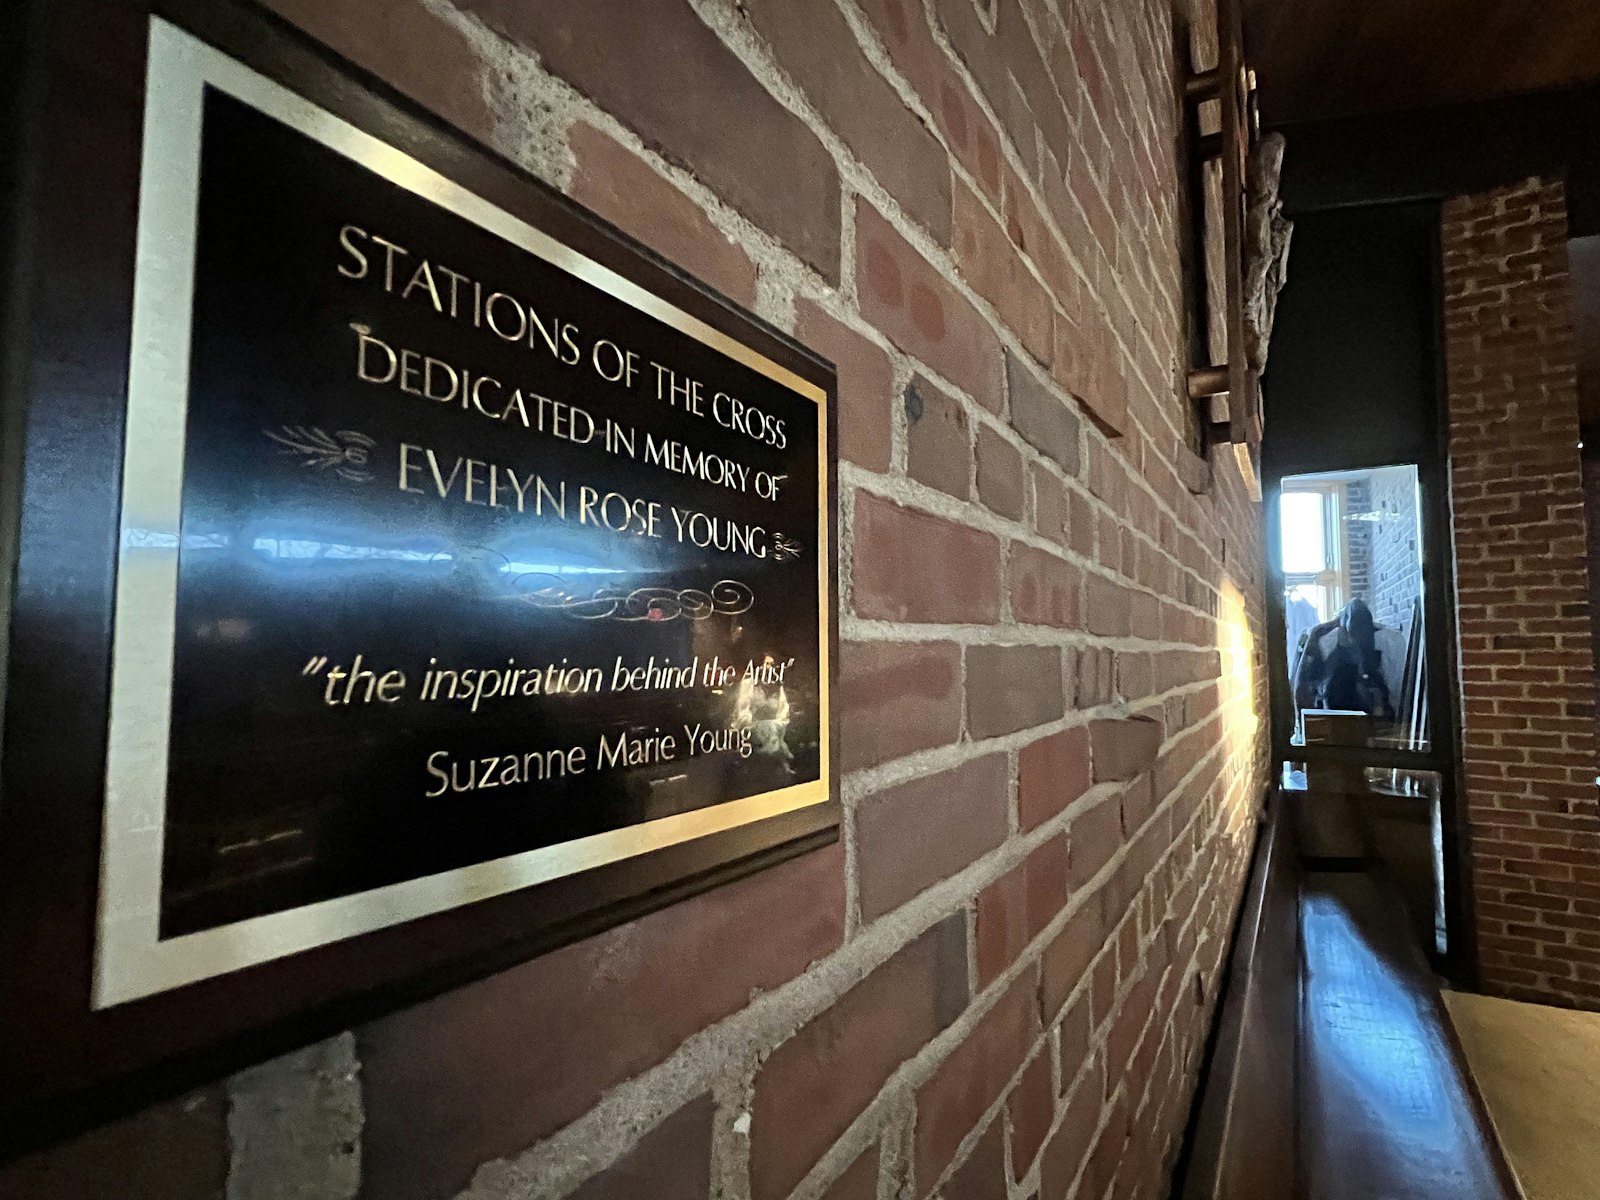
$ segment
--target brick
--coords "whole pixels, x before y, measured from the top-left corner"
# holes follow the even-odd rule
[[[76,1138],[0,1166],[0,1200],[221,1200],[226,1189],[229,1164],[226,1100],[220,1084],[156,1106]]]
[[[1078,995],[1069,1008],[1062,1013],[1058,1029],[1058,1061],[1060,1065],[1060,1090],[1063,1095],[1069,1093],[1078,1078],[1092,1073],[1096,1066],[1103,1066],[1103,1058],[1099,1057],[1092,1017],[1092,997],[1086,989]],[[1203,1027],[1197,1018],[1191,1032],[1198,1038],[1202,1034]],[[1192,954],[1193,924],[1190,928],[1190,950]]]
[[[1012,241],[1036,266],[1055,304],[1071,312],[1079,305],[1079,278],[1067,258],[1061,240],[1046,224],[1043,212],[1023,181],[1007,164],[1004,173],[1004,211],[1007,233]]]
[[[904,75],[926,102],[935,92],[944,58],[932,35],[918,0],[862,0],[861,9],[882,42],[896,68]]]
[[[796,301],[796,339],[835,363],[838,381],[838,441],[841,456],[868,469],[881,472],[889,469],[892,443],[892,366],[885,350],[834,318],[813,302],[802,297]]]
[[[862,920],[870,921],[893,910],[927,888],[956,873],[1003,843],[1008,835],[1009,773],[1005,754],[990,755],[933,776],[912,781],[862,799],[855,808],[856,850]]]
[[[1084,493],[1073,490],[1068,495],[1070,513],[1069,526],[1070,548],[1077,554],[1085,558],[1093,558],[1095,554],[1096,524],[1094,511]]]
[[[1000,0],[994,7],[995,30],[994,35],[1006,63],[1046,144],[1065,148],[1074,139],[1065,108],[1022,11],[1020,0]]]
[[[903,396],[907,420],[907,474],[914,480],[964,500],[970,498],[973,452],[971,430],[966,410],[959,401],[920,375],[910,381]]]
[[[979,498],[984,505],[1002,517],[1019,521],[1023,518],[1025,507],[1025,478],[1021,452],[989,425],[979,427],[976,443],[976,476]]]
[[[756,1075],[751,1127],[750,1174],[753,1200],[773,1200],[786,1196],[878,1092],[893,1070],[954,1021],[967,1004],[964,919],[959,914],[945,919],[897,953],[771,1053]]]
[[[1110,87],[1104,69],[1100,66],[1098,53],[1086,25],[1080,24],[1072,29],[1071,42],[1072,65],[1078,76],[1093,109],[1101,114],[1111,110]]]
[[[943,67],[936,87],[937,97],[932,106],[940,126],[957,157],[978,181],[991,200],[999,198],[1001,191],[1001,172],[1003,161],[998,132],[963,81],[947,67]]]
[[[1147,821],[1155,814],[1161,796],[1156,792],[1153,775],[1145,774],[1127,788],[1122,798],[1123,823],[1125,832],[1130,836],[1139,832]]]
[[[978,893],[975,904],[975,948],[976,974],[980,990],[1004,972],[1064,906],[1066,900],[1069,854],[1066,839],[1058,837],[1045,842],[1011,870]]]
[[[1046,468],[1036,462],[1030,472],[1034,498],[1035,530],[1042,537],[1063,546],[1070,545],[1070,502],[1065,484]]]
[[[1087,1195],[1104,1195],[1115,1178],[1118,1166],[1124,1159],[1130,1131],[1126,1097],[1119,1097],[1111,1107],[1111,1111],[1100,1131],[1085,1166],[1084,1189]]]
[[[975,291],[989,302],[1035,360],[1048,364],[1053,352],[1053,311],[1049,295],[1011,243],[1004,229],[972,190],[964,184],[956,184],[952,244],[959,269]]]
[[[572,1192],[569,1200],[703,1200],[709,1191],[711,1178],[711,1140],[715,1103],[708,1094],[688,1103],[662,1121],[610,1167]]]
[[[895,67],[902,73],[926,105],[957,160],[978,179],[992,199],[1000,196],[1001,159],[997,132],[935,42],[921,5],[914,0],[862,0],[861,9],[884,45]]]
[[[836,694],[841,716],[839,732],[843,770],[849,771],[871,766],[921,750],[957,741],[960,733],[963,695],[960,685],[960,647],[950,642],[873,642],[847,642],[841,647],[839,689]]]
[[[667,0],[642,6],[623,0],[462,0],[462,5],[511,40],[536,51],[546,66],[638,133],[648,147],[697,175],[731,206],[774,235],[830,282],[839,279],[841,188],[837,166],[815,133],[771,95],[684,0]],[[769,165],[784,163],[784,186],[772,187]],[[641,69],[639,47],[650,47],[648,69]]]
[[[1042,1018],[1047,1023],[1053,1020],[1083,979],[1107,940],[1102,907],[1093,897],[1076,909],[1063,928],[1046,947],[1041,957],[1039,1000]],[[1064,1052],[1063,1061],[1064,1071],[1069,1062]],[[1063,1083],[1069,1082],[1069,1076],[1063,1075]]]
[[[266,6],[349,60],[375,75],[479,141],[491,142],[495,121],[486,98],[487,68],[463,34],[424,0],[378,0],[365,4],[331,4],[318,0],[264,0]]]
[[[1089,357],[1094,349],[1086,343],[1076,321],[1059,309],[1054,313],[1053,340],[1053,353],[1050,367],[1051,379],[1075,397],[1081,397],[1087,388]]]
[[[861,1153],[856,1159],[822,1196],[822,1200],[876,1200],[878,1191],[879,1165],[880,1154],[878,1145],[874,1144]]]
[[[958,1165],[940,1191],[941,1200],[1004,1200],[1006,1193],[1004,1130],[1002,1120],[994,1119],[984,1130],[964,1161]]]
[[[1128,473],[1117,455],[1104,445],[1092,443],[1088,463],[1088,482],[1091,492],[1115,511],[1121,512],[1128,504]]]
[[[1176,468],[1185,488],[1194,495],[1203,495],[1210,491],[1213,480],[1212,468],[1208,459],[1203,457],[1186,447],[1179,447]]]
[[[1151,641],[1160,640],[1162,635],[1161,624],[1161,600],[1151,593],[1142,591],[1127,591],[1129,633],[1134,637]],[[1124,533],[1124,546],[1130,545]]]
[[[1109,328],[1102,324],[1091,333],[1087,342],[1080,326],[1079,344],[1091,357],[1080,368],[1079,382],[1082,390],[1074,389],[1074,394],[1082,404],[1085,414],[1109,437],[1117,438],[1125,435],[1128,429],[1128,381],[1119,366],[1122,353]]]
[[[907,353],[917,357],[992,412],[1001,410],[1000,345],[993,330],[967,299],[862,197],[856,205],[856,252],[857,288],[863,315]]]
[[[1136,981],[1118,1010],[1106,1035],[1105,1053],[1108,1073],[1113,1076],[1124,1075],[1153,1013],[1157,980],[1147,973]]]
[[[755,304],[756,266],[743,249],[719,231],[691,200],[627,148],[586,123],[577,124],[568,138],[577,162],[571,190],[572,198],[610,221],[663,256],[747,308]]]
[[[1061,1122],[1046,1146],[1042,1162],[1040,1200],[1067,1200],[1076,1193],[1072,1186],[1091,1147],[1101,1117],[1101,1097],[1097,1082],[1085,1079],[1067,1100]],[[1084,1189],[1082,1195],[1097,1194]]]
[[[967,0],[937,0],[935,7],[940,22],[961,58],[969,67],[988,101],[995,111],[1007,136],[1031,172],[1038,163],[1033,118],[1022,92],[1013,81],[1009,64],[1001,46],[979,20],[976,7]]]
[[[955,1047],[917,1091],[916,1104],[914,1165],[915,1194],[925,1196],[953,1159],[961,1141],[1000,1095],[1041,1032],[1033,994],[1034,981],[1025,971],[980,1018],[964,1041]]]
[[[1047,1047],[1026,1068],[1007,1102],[1007,1112],[1012,1126],[1011,1155],[1014,1179],[1020,1180],[1029,1170],[1043,1145],[1053,1123],[1055,1112],[1055,1087],[1051,1076],[1050,1055]]]
[[[1000,542],[992,535],[858,491],[855,504],[852,597],[856,613],[863,618],[896,621],[957,623],[990,623],[999,617]],[[958,572],[948,570],[951,563],[962,564]]]
[[[428,1200],[464,1189],[480,1163],[519,1152],[589,1109],[606,1090],[662,1060],[686,1037],[748,1004],[752,993],[777,987],[841,944],[844,920],[843,853],[837,844],[699,896],[365,1026],[358,1033],[365,1107],[364,1186],[387,1200]],[[649,1018],[642,1021],[638,1000],[650,996]]]
[[[1088,789],[1090,782],[1090,760],[1088,730],[1078,726],[1048,736],[1023,747],[1019,754],[1017,800],[1019,828],[1024,832],[1034,829],[1061,812]]]
[[[1020,624],[1043,625],[1063,629],[1071,629],[1080,627],[1080,601],[1083,577],[1081,569],[1054,554],[1023,543],[1012,543],[1008,561],[1008,587],[1011,595],[1013,619]]]
[[[1079,421],[1066,402],[1054,394],[1016,357],[1008,353],[1006,357],[1007,391],[1011,409],[1011,424],[1030,445],[1056,462],[1070,476],[1078,474],[1081,460]]]
[[[1052,721],[1064,716],[1065,706],[1059,646],[975,645],[966,649],[967,728],[974,739],[998,736]]]
[[[797,5],[787,0],[746,0],[744,8],[761,34],[772,44],[780,62],[851,150],[910,215],[944,245],[949,243],[952,222],[951,175],[946,155],[936,140],[864,54],[841,11],[830,5]]]
[[[1099,574],[1090,573],[1086,576],[1084,597],[1085,623],[1090,633],[1106,637],[1124,637],[1130,635],[1132,628],[1132,615],[1130,589]]]
[[[1074,889],[1084,887],[1112,857],[1125,841],[1120,804],[1114,799],[1104,799],[1099,804],[1076,815],[1069,829],[1071,856],[1069,882]]]
[[[1129,719],[1105,719],[1092,721],[1089,726],[1093,767],[1093,777],[1096,782],[1132,779],[1153,767],[1163,738],[1163,731],[1160,723],[1147,718],[1137,717]]]

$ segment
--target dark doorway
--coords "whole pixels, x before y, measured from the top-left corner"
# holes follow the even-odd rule
[[[1417,941],[1452,975],[1470,975],[1471,946],[1461,857],[1466,819],[1458,786],[1448,492],[1440,414],[1438,205],[1422,203],[1366,206],[1296,214],[1295,260],[1281,303],[1264,393],[1267,430],[1262,459],[1269,542],[1273,741],[1285,788],[1349,801],[1369,851],[1382,859],[1403,893]]]

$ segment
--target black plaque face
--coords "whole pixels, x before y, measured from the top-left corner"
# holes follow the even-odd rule
[[[152,24],[113,649],[107,797],[95,1002],[100,1008],[828,801],[830,514],[826,390],[243,65],[160,21]]]

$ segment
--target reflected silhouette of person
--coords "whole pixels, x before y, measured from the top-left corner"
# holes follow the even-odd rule
[[[1383,722],[1394,722],[1395,714],[1384,672],[1383,654],[1377,647],[1377,627],[1367,602],[1356,597],[1332,620],[1318,625],[1308,633],[1294,675],[1294,698],[1297,713],[1315,708],[1361,711]]]

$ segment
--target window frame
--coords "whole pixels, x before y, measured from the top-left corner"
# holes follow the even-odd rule
[[[1344,516],[1347,505],[1345,482],[1341,480],[1327,480],[1279,488],[1279,562],[1283,557],[1282,534],[1282,497],[1291,494],[1315,494],[1322,498],[1321,511],[1326,565],[1322,570],[1314,572],[1298,572],[1282,571],[1282,583],[1285,596],[1290,588],[1300,586],[1320,587],[1327,600],[1327,609],[1319,614],[1326,621],[1344,605],[1349,588],[1347,575],[1348,553]]]

